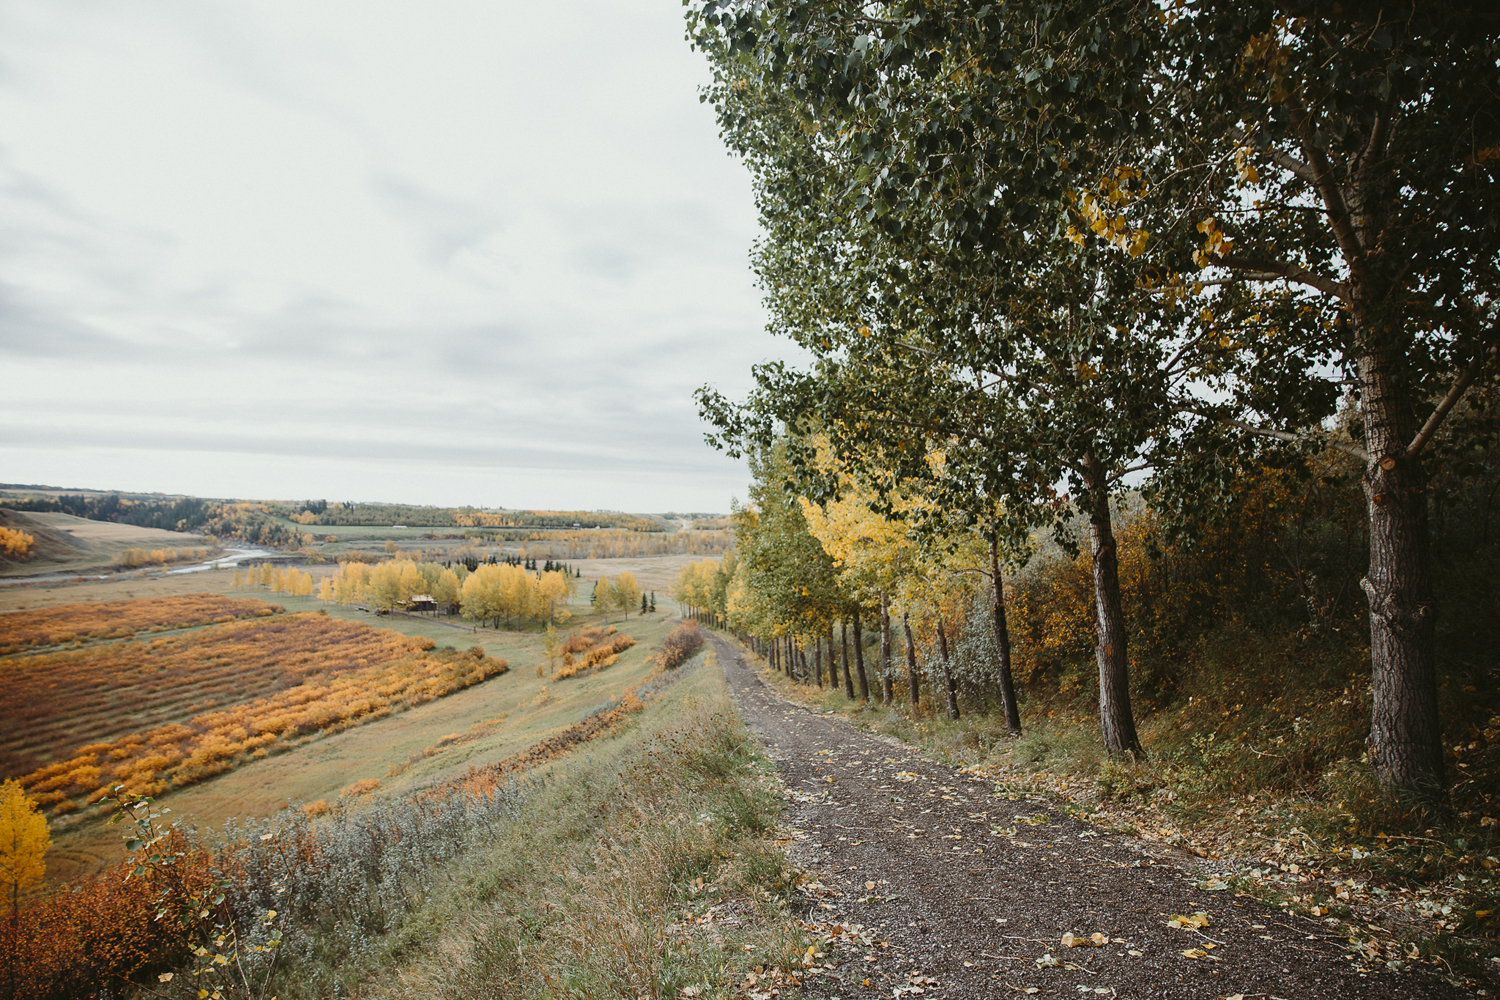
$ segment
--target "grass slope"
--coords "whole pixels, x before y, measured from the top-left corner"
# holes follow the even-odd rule
[[[203,536],[116,523],[89,520],[59,513],[28,513],[0,508],[0,525],[32,534],[35,539],[32,555],[24,561],[0,559],[0,577],[28,576],[56,572],[77,572],[110,568],[127,549],[215,549],[215,543]]]

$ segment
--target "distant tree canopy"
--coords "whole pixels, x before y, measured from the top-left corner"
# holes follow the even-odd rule
[[[666,525],[654,519],[631,514],[578,511],[487,511],[469,507],[444,508],[393,504],[354,503],[350,502],[329,504],[325,501],[309,501],[294,513],[302,523],[335,526],[384,526],[403,525],[411,527],[508,528],[616,528],[646,532],[666,531]]]
[[[214,501],[190,497],[167,500],[144,500],[128,497],[118,493],[100,495],[68,494],[56,496],[33,495],[14,498],[0,498],[0,507],[26,512],[63,513],[82,518],[176,531],[194,531],[205,526],[216,514],[219,504]]]

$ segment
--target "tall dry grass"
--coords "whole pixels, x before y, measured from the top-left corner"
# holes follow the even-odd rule
[[[80,603],[10,612],[0,616],[0,657],[33,648],[102,639],[128,638],[142,632],[155,632],[244,618],[270,616],[282,610],[279,606],[252,599],[235,599],[208,592],[166,597]]]
[[[89,649],[0,660],[7,683],[0,687],[0,713],[14,724],[0,742],[0,772],[18,778],[39,803],[61,813],[103,799],[115,784],[124,784],[132,793],[153,795],[224,772],[245,759],[275,751],[295,738],[332,731],[442,697],[508,670],[506,661],[471,652],[433,651],[434,641],[314,613],[224,624],[148,642],[123,641]]]

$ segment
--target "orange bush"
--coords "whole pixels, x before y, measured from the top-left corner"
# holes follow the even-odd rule
[[[692,621],[685,621],[674,629],[662,643],[653,656],[654,661],[663,669],[674,669],[694,654],[703,645],[703,637],[696,623]]]
[[[366,778],[355,782],[343,789],[339,797],[351,798],[369,794],[378,789],[381,783],[378,779]]]
[[[274,614],[279,607],[255,599],[235,599],[208,593],[148,599],[108,601],[61,605],[0,615],[0,656],[31,648],[91,639],[126,638],[141,632],[152,632]]]
[[[8,951],[24,974],[29,996],[79,997],[96,995],[99,985],[166,959],[180,958],[186,941],[168,922],[155,919],[161,894],[205,889],[212,881],[212,858],[204,848],[173,831],[165,846],[179,854],[172,877],[176,885],[165,885],[160,877],[133,878],[134,865],[126,861],[99,875],[74,881],[69,889],[25,904],[20,921],[0,920],[0,951]]]
[[[624,633],[609,635],[594,628],[584,629],[580,635],[570,637],[564,648],[575,647],[564,655],[563,667],[555,674],[555,679],[566,679],[594,669],[602,669],[616,663],[618,654],[634,645],[637,641]],[[589,644],[580,647],[576,644],[578,639],[586,639]],[[583,652],[583,657],[579,659],[573,657],[571,652]]]

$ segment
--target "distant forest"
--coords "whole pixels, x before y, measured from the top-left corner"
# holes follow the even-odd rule
[[[230,502],[187,497],[161,500],[139,499],[122,493],[81,494],[0,496],[0,506],[23,512],[63,513],[82,518],[186,532],[203,531],[271,544],[294,542],[293,532],[273,519],[280,516],[305,525],[336,526],[388,526],[520,529],[612,528],[640,532],[663,532],[668,524],[654,518],[615,512],[559,511],[488,511],[470,507],[449,508],[377,503],[306,501],[300,504]]]
[[[217,515],[218,502],[188,497],[169,500],[145,501],[128,498],[118,493],[98,495],[29,496],[20,498],[0,497],[0,506],[23,512],[63,513],[82,518],[176,531],[197,531]]]
[[[489,511],[470,507],[445,508],[395,504],[333,503],[320,500],[305,502],[292,518],[300,523],[330,526],[348,526],[403,525],[413,527],[559,528],[620,528],[637,531],[656,532],[666,530],[666,525],[658,520],[637,515],[609,512],[526,510]]]

